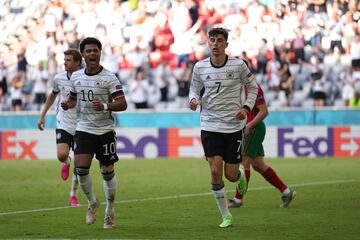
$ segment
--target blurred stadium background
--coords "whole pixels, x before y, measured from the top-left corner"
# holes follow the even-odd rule
[[[198,113],[190,112],[187,107],[187,94],[194,62],[209,55],[206,45],[206,31],[216,24],[230,30],[228,54],[246,59],[263,88],[271,112],[265,121],[269,127],[265,142],[267,155],[272,157],[320,156],[359,157],[360,91],[360,2],[355,0],[333,1],[308,1],[264,0],[260,1],[170,0],[121,1],[117,0],[69,1],[51,0],[23,1],[17,0],[11,1],[1,0],[0,23],[1,84],[0,93],[0,123],[2,148],[0,159],[53,159],[55,155],[53,130],[56,125],[54,111],[47,116],[47,130],[38,135],[36,127],[42,104],[33,102],[35,94],[47,95],[51,90],[53,75],[63,70],[63,51],[70,47],[77,48],[80,40],[86,36],[95,36],[103,42],[102,64],[116,74],[123,82],[130,109],[124,113],[117,114],[118,150],[119,155],[126,158],[147,157],[202,157],[202,150],[198,135]],[[135,109],[135,102],[148,102],[148,109]],[[11,106],[14,99],[22,100],[22,105],[17,108]],[[134,88],[140,81],[144,88]]]
[[[208,56],[206,45],[206,30],[215,25],[223,26],[230,31],[228,54],[246,59],[257,76],[265,91],[269,106],[273,109],[287,107],[338,106],[343,107],[348,106],[352,99],[359,99],[360,83],[360,20],[360,4],[358,0],[334,0],[330,1],[318,0],[299,1],[295,0],[269,0],[243,1],[229,0],[222,1],[210,0],[133,0],[129,1],[113,0],[74,1],[66,0],[11,0],[1,0],[0,21],[0,49],[1,67],[0,71],[1,83],[0,102],[2,111],[11,110],[11,100],[21,98],[24,104],[19,109],[30,110],[38,110],[42,106],[33,102],[35,93],[49,93],[53,75],[63,69],[63,51],[69,47],[78,47],[79,41],[86,36],[94,36],[100,39],[104,46],[102,64],[118,75],[125,86],[131,103],[139,101],[147,101],[150,109],[175,109],[184,107],[184,100],[193,62]],[[143,83],[147,86],[145,90],[137,92],[129,91],[137,78],[143,78]]]

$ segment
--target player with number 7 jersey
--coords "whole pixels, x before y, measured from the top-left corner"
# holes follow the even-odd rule
[[[248,114],[254,106],[258,90],[255,78],[251,73],[243,60],[230,57],[224,52],[228,45],[228,33],[226,29],[217,27],[212,29],[208,33],[208,44],[210,52],[210,57],[196,63],[194,67],[189,97],[189,101],[190,109],[195,111],[200,104],[201,108],[200,118],[201,132],[201,138],[206,158],[209,164],[211,175],[211,186],[217,205],[222,216],[222,221],[219,227],[225,228],[232,225],[232,216],[227,206],[225,185],[223,179],[223,171],[226,178],[231,182],[237,182],[238,190],[244,195],[247,190],[247,185],[244,170],[239,168],[242,157],[242,152],[243,130],[246,124],[246,118]],[[244,88],[246,85],[249,89],[247,99],[245,96]]]

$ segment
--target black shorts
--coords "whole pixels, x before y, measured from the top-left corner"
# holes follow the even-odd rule
[[[243,130],[238,131],[233,133],[223,133],[213,132],[201,130],[201,137],[204,151],[206,157],[212,157],[217,155],[222,156],[224,161],[227,163],[232,163],[236,164],[242,162],[242,152],[243,134]]]
[[[56,129],[56,143],[58,144],[63,143],[68,144],[68,146],[72,149],[73,149],[74,143],[74,136],[69,133],[66,131],[62,129]]]
[[[116,153],[117,152],[116,143],[115,131],[111,131],[101,135],[90,134],[90,133],[79,131],[75,131],[74,142],[75,140],[74,153],[75,155],[80,154],[88,154],[95,155],[96,159],[100,161],[101,165],[106,165],[104,166],[110,165],[118,161],[118,157]]]

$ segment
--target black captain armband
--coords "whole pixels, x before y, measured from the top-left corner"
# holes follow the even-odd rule
[[[111,94],[112,98],[115,100],[120,97],[121,97],[125,96],[124,92],[121,90],[119,91],[117,91]]]

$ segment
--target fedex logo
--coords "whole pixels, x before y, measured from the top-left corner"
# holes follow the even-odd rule
[[[301,156],[325,156],[348,157],[360,157],[360,135],[358,130],[347,127],[331,127],[324,130],[326,131],[317,132],[313,132],[314,128],[312,126],[309,131],[299,131],[299,127],[294,134],[294,128],[278,128],[278,156],[286,156],[290,155]],[[322,136],[325,132],[326,136]]]
[[[141,157],[149,158],[160,157],[177,157],[202,156],[202,147],[198,129],[181,129],[177,128],[161,129],[153,128],[155,129],[137,129],[135,130],[119,129],[120,134],[117,134],[117,154],[122,157],[132,158]]]
[[[119,156],[130,157],[143,157],[147,156],[152,157],[166,157],[167,153],[167,131],[164,129],[159,129],[158,134],[154,133],[153,131],[145,130],[144,134],[133,132],[133,135],[130,134],[130,132],[120,130],[121,134],[116,135],[117,143],[117,153]]]
[[[28,158],[33,160],[38,158],[37,157],[34,151],[34,147],[35,147],[38,141],[36,140],[27,141],[18,139],[17,132],[15,131],[2,131],[4,132],[0,132],[0,159],[24,159]]]

